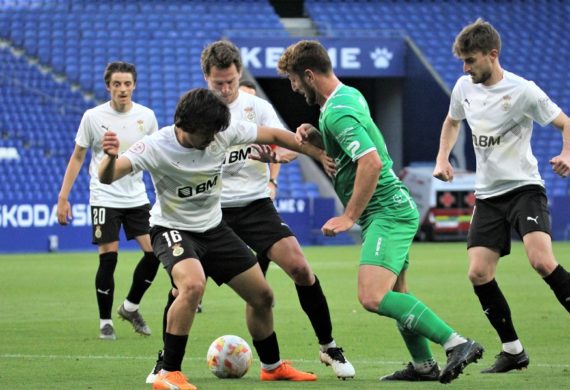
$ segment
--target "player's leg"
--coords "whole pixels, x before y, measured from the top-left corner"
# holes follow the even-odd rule
[[[294,281],[301,306],[307,315],[315,332],[320,345],[320,357],[322,362],[331,366],[336,375],[342,378],[354,377],[354,369],[348,360],[344,357],[342,348],[338,347],[332,335],[332,326],[328,304],[318,279],[314,274],[293,233],[280,217],[271,201],[267,198],[255,201],[247,206],[240,208],[224,209],[224,218],[235,232],[242,239],[257,253],[263,255],[260,262],[262,269],[266,271],[270,259],[280,266]],[[251,308],[246,308],[248,315]]]
[[[320,360],[325,364],[331,366],[338,378],[345,379],[354,377],[355,373],[354,368],[344,355],[343,349],[337,345],[332,335],[332,323],[328,303],[321,286],[318,278],[313,272],[297,240],[294,236],[288,236],[280,239],[271,246],[267,252],[267,256],[284,270],[294,281],[300,304],[310,321],[320,345]]]
[[[281,360],[277,338],[273,328],[273,315],[272,311],[273,293],[264,277],[259,265],[255,264],[254,266],[233,278],[228,284],[243,299],[247,302],[250,312],[247,318],[247,325],[253,340],[253,344],[259,356],[262,365],[261,380],[266,381],[282,380],[299,381],[316,381],[316,375],[294,369],[288,362]]]
[[[515,198],[516,203],[510,216],[513,225],[523,240],[526,252],[531,265],[541,276],[550,287],[559,301],[566,310],[570,312],[570,275],[562,265],[558,264],[554,256],[551,239],[550,218],[545,190],[541,187],[533,186],[528,189]]]
[[[417,228],[417,213],[407,218],[401,218],[394,220],[379,218],[374,219],[364,230],[364,235],[358,279],[358,288],[359,300],[366,310],[395,319],[406,330],[419,334],[438,344],[442,345],[448,354],[448,360],[439,377],[440,382],[448,382],[456,378],[461,372],[464,366],[473,362],[482,356],[483,348],[478,344],[459,335],[422,302],[410,294],[393,291],[397,278],[401,271],[407,267],[409,249]]]
[[[151,230],[151,237],[153,244],[153,249],[171,277],[172,284],[177,287],[177,294],[167,313],[167,321],[163,341],[162,368],[155,378],[153,384],[153,389],[169,389],[172,382],[180,389],[196,389],[193,385],[188,383],[187,379],[182,373],[181,367],[188,339],[188,335],[192,325],[196,308],[205,288],[205,272],[199,259],[202,255],[200,239],[195,237],[190,233],[177,230],[156,227]]]
[[[130,322],[137,333],[147,336],[151,334],[151,330],[144,320],[139,310],[139,305],[144,294],[151,285],[158,271],[160,263],[154,254],[150,241],[149,230],[149,217],[150,205],[148,204],[138,207],[123,209],[121,211],[123,227],[128,240],[135,238],[144,254],[134,270],[132,283],[127,297],[117,310],[120,317]]]
[[[182,364],[188,339],[188,335],[194,319],[195,311],[205,286],[205,276],[200,261],[195,258],[187,258],[174,264],[171,270],[171,277],[173,282],[177,287],[178,294],[168,310],[166,331],[164,335],[164,347],[163,351],[161,369],[156,375],[153,382],[153,389],[171,389],[170,384],[175,384],[177,388],[194,390],[195,388],[182,373]]]
[[[557,263],[554,257],[552,250],[551,239],[549,235],[540,232],[526,234],[523,238],[528,257],[534,269],[542,276],[544,280],[550,287],[561,305],[570,313],[570,273],[564,269],[562,265]]]
[[[316,375],[296,370],[288,363],[280,359],[279,348],[276,335],[273,328],[273,314],[272,310],[273,294],[256,260],[248,246],[223,222],[209,237],[208,253],[204,260],[207,275],[218,285],[224,283],[229,285],[251,308],[251,315],[246,318],[248,329],[253,339],[253,344],[259,356],[262,366],[261,380],[270,380],[311,381],[316,380]]]
[[[482,310],[500,338],[502,344],[502,348],[493,365],[481,372],[488,373],[498,373],[526,367],[529,362],[528,356],[524,351],[523,346],[517,335],[511,315],[511,311],[508,303],[500,288],[495,276],[499,258],[510,254],[511,230],[511,225],[509,221],[508,210],[512,208],[512,202],[514,195],[509,193],[505,196],[501,196],[488,199],[477,199],[467,239],[469,262],[468,276],[481,305]]]
[[[166,331],[167,325],[168,312],[178,293],[176,289],[173,287],[168,290],[167,302],[165,306],[163,311],[162,326],[162,338],[164,343]],[[147,376],[146,381],[147,384],[153,384],[156,377],[162,368],[164,352],[161,348],[158,352],[156,361],[154,366],[150,372]]]
[[[399,380],[402,381],[437,381],[439,377],[440,371],[439,367],[433,356],[429,340],[420,334],[411,331],[404,327],[401,323],[397,322],[397,327],[401,335],[412,358],[412,360],[404,369],[396,371],[392,374],[381,377],[380,380],[387,381]],[[393,291],[410,294],[407,288],[406,279],[406,271],[404,268],[398,277],[394,286]]]
[[[120,219],[116,210],[114,209],[96,206],[91,206],[92,222],[92,243],[98,245],[99,263],[95,279],[95,285],[99,314],[100,322],[99,326],[100,330],[99,338],[106,340],[115,340],[116,336],[112,319],[112,310],[114,294],[114,273],[118,259]]]

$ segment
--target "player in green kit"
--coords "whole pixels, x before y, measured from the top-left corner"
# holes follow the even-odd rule
[[[362,228],[362,247],[358,280],[359,301],[367,311],[395,319],[413,361],[404,369],[385,376],[380,380],[431,381],[450,382],[461,374],[464,367],[482,357],[484,348],[474,341],[463,337],[456,332],[423,303],[408,292],[405,278],[410,247],[418,226],[419,218],[417,208],[407,189],[392,171],[392,164],[382,134],[371,118],[367,102],[359,91],[340,82],[332,70],[332,65],[326,50],[319,42],[303,40],[288,47],[279,60],[278,71],[289,78],[293,91],[303,95],[309,105],[319,104],[321,111],[318,129],[309,124],[298,126],[296,138],[301,143],[311,143],[324,149],[336,164],[334,183],[335,190],[345,207],[344,213],[327,221],[321,229],[325,235],[332,236],[348,230],[357,222]],[[447,352],[447,363],[441,372],[433,357],[429,341],[442,345]]]

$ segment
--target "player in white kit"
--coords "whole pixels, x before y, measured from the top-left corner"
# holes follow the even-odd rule
[[[503,69],[499,62],[501,43],[499,33],[487,22],[480,19],[464,28],[456,38],[453,48],[454,54],[463,61],[466,75],[459,78],[452,92],[449,113],[443,124],[438,155],[433,175],[444,181],[453,180],[453,169],[448,159],[457,138],[461,120],[466,119],[472,131],[472,139],[476,157],[476,203],[468,236],[468,252],[470,263],[468,275],[485,314],[497,332],[502,343],[502,350],[493,365],[482,372],[497,373],[528,367],[529,358],[520,341],[514,327],[509,306],[495,279],[496,270],[500,257],[509,255],[512,229],[522,238],[530,264],[550,287],[564,308],[570,312],[570,275],[555,259],[551,245],[550,218],[545,190],[530,143],[534,120],[542,126],[551,124],[562,131],[563,145],[560,154],[550,160],[553,171],[565,179],[570,173],[570,121],[563,111],[534,83]]]
[[[222,167],[228,148],[235,145],[255,143],[275,143],[290,149],[301,150],[290,131],[258,126],[244,121],[230,122],[230,113],[226,104],[212,92],[206,89],[194,89],[182,96],[176,108],[175,124],[143,139],[117,158],[119,144],[116,133],[109,132],[104,136],[103,147],[108,155],[101,164],[98,174],[102,183],[111,183],[128,174],[146,170],[150,172],[157,194],[157,200],[152,209],[150,221],[153,249],[171,277],[172,284],[177,290],[177,295],[168,310],[161,371],[155,376],[153,389],[196,389],[180,371],[191,326],[208,277],[218,284],[227,283],[250,306],[252,315],[248,317],[247,324],[262,365],[261,380],[315,381],[316,375],[294,369],[289,363],[280,359],[277,338],[273,329],[272,301],[274,296],[255,258],[248,247],[228,226],[222,219],[220,196],[222,188]],[[325,161],[325,152],[304,145],[302,151],[321,161]]]
[[[81,121],[75,140],[76,144],[65,174],[59,195],[57,208],[58,222],[65,226],[72,217],[68,197],[89,149],[93,152],[89,167],[90,181],[90,204],[93,227],[92,243],[98,245],[99,263],[95,283],[100,321],[100,339],[115,340],[116,336],[111,316],[114,292],[114,271],[118,260],[119,234],[122,225],[127,239],[136,239],[144,254],[134,271],[132,284],[126,299],[118,308],[119,316],[130,322],[138,333],[148,336],[152,333],[138,310],[141,299],[156,275],[160,264],[152,250],[149,234],[149,212],[150,208],[142,173],[126,177],[110,186],[99,183],[97,171],[98,166],[104,155],[100,141],[107,130],[118,132],[122,145],[122,152],[145,136],[158,130],[157,121],[153,111],[131,100],[136,86],[137,74],[135,65],[123,62],[112,62],[106,68],[104,74],[105,83],[112,100],[86,111]]]

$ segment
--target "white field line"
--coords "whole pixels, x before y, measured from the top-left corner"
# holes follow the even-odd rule
[[[0,354],[0,359],[30,359],[34,360],[49,359],[72,360],[143,360],[151,362],[155,361],[155,356],[128,356],[106,355],[45,355],[23,354]],[[360,360],[350,359],[352,364],[365,365],[391,366],[404,364],[402,361],[395,361],[373,360],[362,359]],[[570,368],[570,364],[554,364],[532,363],[532,366],[546,368]],[[313,363],[318,360],[298,359],[287,359],[294,362],[309,363]],[[205,361],[205,358],[191,357],[185,357],[184,361]],[[254,361],[258,361],[256,358]]]

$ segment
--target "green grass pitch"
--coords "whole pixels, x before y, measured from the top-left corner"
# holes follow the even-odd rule
[[[93,252],[0,256],[0,389],[150,389],[144,382],[160,348],[161,319],[169,281],[162,269],[142,302],[141,311],[154,332],[151,337],[144,338],[134,333],[130,325],[113,316],[118,339],[114,342],[98,340],[98,319],[94,289],[97,255]],[[189,339],[183,370],[199,389],[391,389],[440,388],[440,383],[379,383],[377,377],[403,367],[409,357],[393,321],[364,311],[356,300],[358,247],[306,247],[305,252],[320,279],[332,313],[335,338],[355,367],[357,375],[354,380],[340,381],[318,359],[318,349],[312,329],[298,302],[293,284],[279,268],[271,266],[268,277],[276,296],[275,322],[282,358],[292,360],[296,367],[317,373],[319,378],[315,383],[259,382],[259,363],[255,354],[252,368],[244,378],[237,380],[219,380],[207,370],[205,358],[209,344],[221,334],[237,334],[251,341],[244,325],[244,304],[229,288],[209,283],[204,298],[205,311],[196,317]],[[458,389],[563,389],[570,384],[570,360],[569,315],[559,304],[548,287],[531,268],[519,243],[513,244],[513,253],[500,262],[498,280],[510,304],[519,335],[531,358],[529,370],[497,375],[479,374],[481,369],[491,364],[500,347],[499,341],[483,314],[466,276],[467,256],[464,243],[417,244],[413,245],[408,281],[411,291],[422,300],[459,332],[480,342],[486,347],[485,357],[477,364],[471,365],[451,386]],[[140,256],[139,252],[121,252],[115,276],[115,309],[125,297],[133,269]],[[554,247],[558,260],[569,269],[570,243],[555,243]],[[442,347],[434,345],[433,350],[440,363],[445,363]]]

